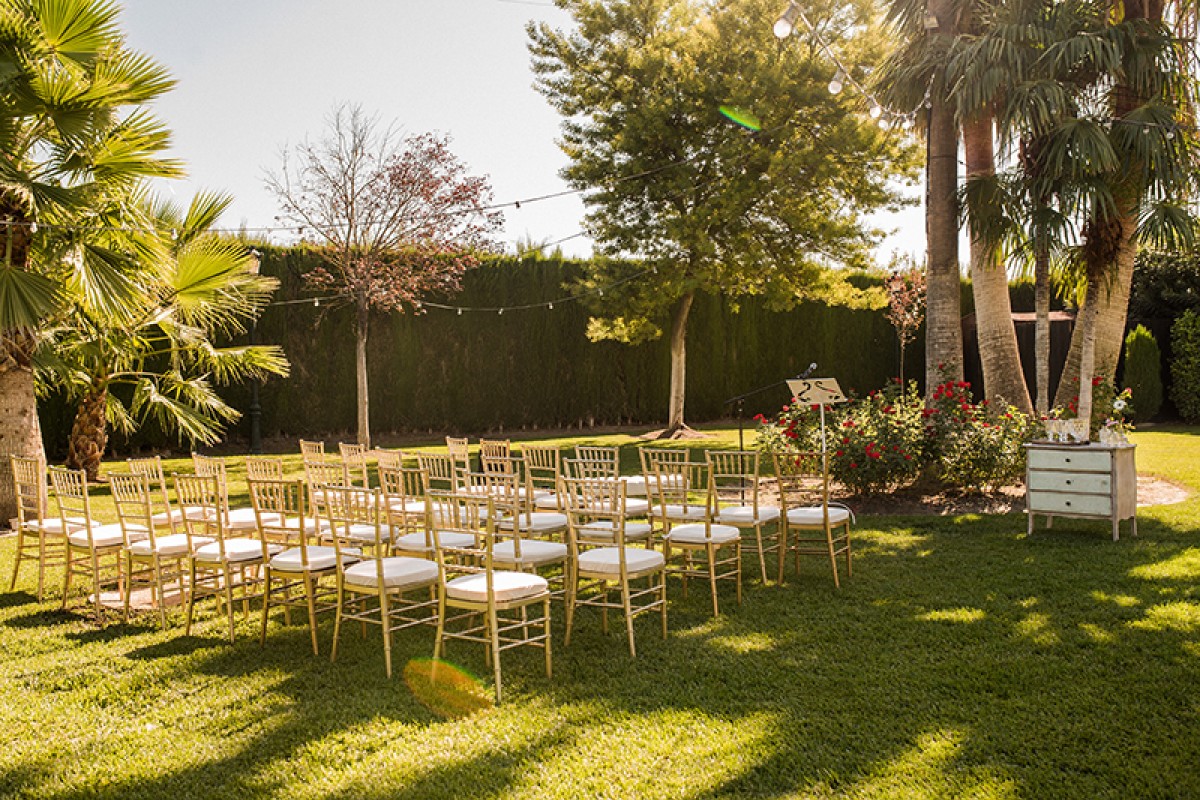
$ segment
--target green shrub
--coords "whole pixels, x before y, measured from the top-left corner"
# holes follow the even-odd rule
[[[1156,416],[1162,405],[1163,391],[1161,376],[1161,354],[1160,349],[1152,333],[1142,325],[1137,325],[1125,339],[1124,387],[1130,390],[1132,397],[1131,418],[1136,422],[1145,422]]]
[[[1174,322],[1171,333],[1173,357],[1171,365],[1171,397],[1182,418],[1189,423],[1200,422],[1200,316],[1194,311],[1187,311]],[[1133,400],[1137,403],[1137,395]]]
[[[1023,444],[1033,438],[1039,428],[1038,421],[1012,407],[991,408],[987,399],[975,404],[968,381],[944,383],[934,389],[929,407],[924,412],[927,430],[926,459],[928,470],[945,485],[967,491],[996,488],[1017,483],[1024,474],[1025,458]]]

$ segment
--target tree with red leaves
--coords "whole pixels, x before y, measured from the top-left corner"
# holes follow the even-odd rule
[[[463,271],[478,264],[480,255],[494,247],[490,237],[502,225],[502,215],[487,209],[493,198],[488,178],[469,175],[466,166],[450,151],[448,135],[434,133],[398,136],[392,126],[381,130],[377,118],[366,115],[359,106],[339,105],[328,115],[326,133],[317,141],[304,140],[291,154],[285,149],[281,173],[268,175],[267,184],[281,202],[281,220],[314,237],[324,253],[324,264],[307,275],[310,287],[331,293],[355,309],[358,442],[370,447],[369,404],[366,361],[370,312],[419,311],[423,294],[457,290]]]
[[[887,319],[895,329],[899,342],[899,381],[904,384],[904,359],[906,347],[914,338],[924,319],[926,282],[924,270],[910,262],[907,269],[897,269],[891,272],[885,282],[888,299]]]

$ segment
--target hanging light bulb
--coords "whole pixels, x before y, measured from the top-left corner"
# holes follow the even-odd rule
[[[883,108],[876,101],[872,101],[869,111],[870,118],[878,120],[883,115]]]
[[[776,21],[773,28],[774,35],[780,39],[785,39],[792,35],[795,29],[795,25],[800,13],[800,7],[794,2],[790,2],[788,6]]]
[[[30,232],[35,235],[38,231],[38,226],[36,222],[30,222]]]
[[[462,316],[463,312],[463,309],[462,308],[458,308],[457,310],[457,314],[458,316]]]
[[[320,299],[318,298],[314,298],[313,300],[313,304],[314,308],[318,308],[320,305]]]
[[[844,87],[845,74],[840,67],[833,78],[828,85],[828,90],[830,93],[835,95],[841,92]]]
[[[554,305],[552,301],[548,304],[548,308],[549,310],[553,310],[554,309]]]
[[[504,311],[504,308],[500,308],[498,311],[498,315],[503,315]]]

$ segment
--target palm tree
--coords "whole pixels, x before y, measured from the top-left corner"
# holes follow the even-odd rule
[[[134,431],[142,420],[153,419],[163,429],[177,431],[181,439],[211,444],[219,438],[224,424],[240,416],[215,393],[214,385],[287,372],[287,361],[277,346],[218,346],[214,341],[245,332],[245,324],[260,312],[278,281],[256,274],[256,258],[242,245],[207,232],[233,200],[228,196],[201,193],[185,212],[170,204],[161,204],[151,212],[158,230],[138,248],[146,262],[144,294],[135,307],[118,316],[109,315],[80,299],[51,337],[52,355],[39,375],[43,383],[64,388],[78,406],[69,442],[67,465],[85,469],[94,480],[106,446],[109,424],[126,434]],[[129,388],[124,394],[112,391],[121,385]]]
[[[892,0],[887,17],[902,41],[882,64],[876,84],[890,108],[917,114],[926,136],[926,232],[927,236],[926,321],[926,395],[944,380],[961,380],[963,375],[963,350],[961,329],[960,276],[958,250],[959,211],[957,177],[958,129],[944,69],[956,39],[961,0]]]
[[[179,164],[162,156],[168,144],[168,133],[142,106],[173,86],[165,69],[126,48],[116,24],[118,8],[111,0],[0,0],[0,171],[0,218],[4,239],[4,263],[0,267],[0,451],[42,457],[32,365],[44,329],[64,312],[73,297],[87,296],[96,307],[118,314],[141,290],[132,276],[139,268],[134,254],[112,249],[92,234],[113,225],[135,227],[145,222],[128,199],[144,178],[180,176]],[[7,518],[12,510],[0,504],[0,517]]]

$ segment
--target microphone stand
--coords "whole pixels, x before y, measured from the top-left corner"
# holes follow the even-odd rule
[[[744,450],[744,401],[782,385],[786,386],[787,379],[781,381],[777,381],[767,385],[728,399],[724,401],[723,407],[735,406],[738,423],[738,436],[739,450]],[[814,363],[802,374],[796,377],[804,380],[816,367]]]

